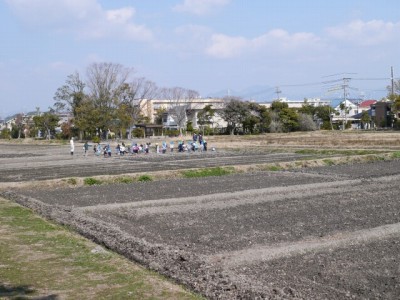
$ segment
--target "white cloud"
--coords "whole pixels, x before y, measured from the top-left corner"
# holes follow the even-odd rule
[[[381,20],[374,20],[366,22],[360,20],[356,20],[347,24],[339,26],[327,28],[327,32],[330,37],[337,40],[359,45],[363,46],[367,46],[378,45],[382,43],[393,41],[397,40],[400,33],[400,23],[385,22]]]
[[[181,12],[185,12],[194,14],[199,15],[203,15],[207,14],[211,12],[219,7],[222,7],[228,4],[229,4],[230,0],[184,0],[183,4],[176,5],[174,8],[175,11]]]
[[[71,21],[82,20],[101,14],[102,10],[101,6],[97,2],[96,0],[56,0],[58,1],[50,0],[5,0],[6,2],[13,11],[18,16],[24,21],[32,25],[61,24],[69,20]]]
[[[231,37],[226,35],[220,34],[214,34],[211,39],[212,45],[206,48],[206,54],[218,58],[230,58],[238,56],[247,48],[249,48],[251,43],[250,41],[242,37]]]
[[[152,32],[145,25],[138,25],[134,23],[135,9],[131,7],[125,7],[113,10],[106,10],[95,0],[4,0],[19,18],[30,26],[35,26],[46,29],[53,32],[71,33],[81,38],[116,38],[147,41],[153,38]]]
[[[321,39],[311,33],[304,33],[302,32],[291,34],[284,30],[280,29],[275,29],[264,34],[252,39],[248,39],[244,37],[233,37],[221,34],[214,34],[211,38],[211,44],[205,50],[206,54],[218,58],[230,58],[237,57],[245,53],[254,53],[264,51],[262,52],[268,51],[268,53],[273,53],[292,52],[302,49],[319,48],[323,45]]]
[[[130,19],[134,16],[135,12],[135,9],[131,7],[126,7],[119,9],[106,11],[106,19],[111,22],[115,23],[119,23],[123,24],[130,21]]]
[[[188,57],[199,54],[202,55],[204,47],[209,43],[210,36],[212,35],[212,30],[208,27],[196,25],[187,25],[176,28],[174,32],[178,40],[174,42],[175,46],[173,46],[174,51],[178,51],[179,54],[184,56],[188,56]]]

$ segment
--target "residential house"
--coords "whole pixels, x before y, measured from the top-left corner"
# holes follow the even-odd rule
[[[352,122],[351,123],[351,128],[355,129],[360,127],[359,126],[359,118],[355,117],[359,114],[359,104],[347,99],[343,101],[342,101],[335,107],[334,108],[335,113],[332,117],[332,122],[341,124],[342,127],[344,123]]]
[[[374,123],[372,119],[372,113],[371,106],[377,102],[376,100],[365,100],[360,103],[357,103],[358,107],[358,113],[351,117],[351,119],[355,121],[352,122],[352,126],[353,128],[362,129],[369,129],[374,127]],[[367,112],[370,117],[370,121],[368,122],[362,121],[364,112]]]
[[[364,111],[370,111],[371,109],[371,105],[375,104],[378,101],[376,100],[366,100],[362,101],[359,105],[359,113],[362,113]]]
[[[376,127],[382,128],[393,127],[395,119],[396,116],[393,114],[392,109],[392,104],[394,104],[390,101],[380,101],[371,105],[371,116]]]

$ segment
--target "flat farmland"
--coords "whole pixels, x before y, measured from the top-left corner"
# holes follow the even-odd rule
[[[43,216],[70,226],[84,236],[181,283],[210,299],[398,299],[400,295],[400,199],[398,193],[398,183],[400,179],[400,161],[394,159],[342,165],[300,168],[277,171],[238,173],[225,176],[196,178],[174,178],[145,182],[69,187],[59,186],[52,188],[40,183],[50,179],[104,175],[113,175],[187,169],[307,160],[311,155],[289,150],[287,144],[279,151],[279,143],[261,140],[250,150],[241,145],[248,145],[249,141],[229,140],[229,147],[223,147],[228,141],[215,142],[217,151],[191,154],[131,156],[104,158],[79,154],[70,158],[68,146],[20,145],[0,145],[2,166],[1,181],[4,185],[24,181],[38,181],[36,188],[3,188],[1,195],[33,209]],[[378,144],[365,147],[381,150],[385,148]],[[398,146],[395,142],[386,148],[395,151]],[[350,147],[362,148],[362,143]],[[320,159],[331,159],[331,154]]]
[[[80,146],[72,158],[69,154],[69,146],[39,145],[34,146],[18,145],[2,145],[1,148],[0,161],[2,165],[1,182],[12,182],[35,181],[73,177],[84,177],[104,175],[112,175],[140,173],[197,168],[238,165],[257,164],[286,161],[293,161],[306,155],[291,153],[266,153],[255,151],[248,153],[222,150],[202,152],[157,154],[153,151],[148,154],[116,156],[114,152],[111,157],[96,156],[90,152],[88,156],[84,157]]]

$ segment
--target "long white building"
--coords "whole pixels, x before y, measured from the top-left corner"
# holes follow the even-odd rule
[[[176,128],[178,125],[176,121],[172,115],[167,112],[174,108],[181,107],[186,111],[186,118],[185,123],[190,120],[194,128],[198,128],[198,113],[208,105],[212,105],[212,108],[217,112],[213,121],[214,128],[223,128],[227,126],[227,123],[218,115],[218,111],[224,108],[224,100],[219,98],[197,98],[193,99],[183,99],[179,100],[157,99],[141,100],[139,104],[142,114],[150,120],[150,123],[154,123],[156,117],[159,110],[164,110],[165,112],[163,119],[163,127]]]
[[[272,100],[275,101],[279,101],[277,102],[287,103],[289,108],[301,108],[304,104],[308,104],[316,107],[319,106],[328,106],[332,103],[328,100],[322,100],[318,98],[308,98],[301,100],[288,100],[288,99],[284,97],[277,99]],[[270,109],[272,102],[261,102],[263,103],[258,103]]]

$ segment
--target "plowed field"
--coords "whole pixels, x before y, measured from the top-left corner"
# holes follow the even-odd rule
[[[91,156],[68,157],[68,148],[39,146],[11,151],[8,146],[0,145],[2,169],[0,182],[11,182],[26,180],[38,180],[38,188],[3,191],[1,195],[35,209],[38,213],[74,228],[83,235],[180,282],[211,299],[348,299],[400,299],[400,197],[398,193],[398,183],[400,179],[400,161],[396,160],[285,171],[252,173],[194,179],[178,179],[85,187],[48,189],[40,187],[39,180],[64,177],[132,173],[136,172],[256,163],[274,161],[287,161],[306,157],[289,152],[243,151],[218,151],[196,154],[132,156],[106,158]]]

